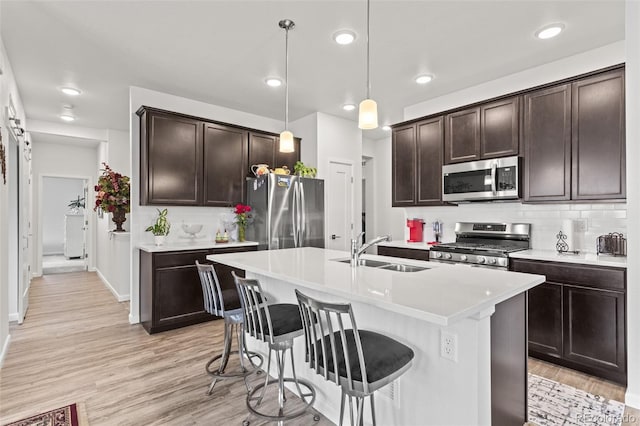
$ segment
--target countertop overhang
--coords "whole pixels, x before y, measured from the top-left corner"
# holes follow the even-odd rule
[[[154,244],[140,244],[136,247],[140,250],[151,253],[156,252],[187,251],[192,250],[215,249],[221,249],[241,247],[252,246],[257,246],[259,243],[251,241],[239,242],[218,243],[211,241],[196,240],[192,241],[186,240],[187,241],[172,242],[168,242],[165,244],[158,246]]]
[[[290,283],[302,287],[327,293],[343,301],[358,301],[440,325],[447,326],[459,320],[477,315],[492,309],[497,304],[544,282],[545,276],[478,268],[464,265],[450,265],[381,256],[365,255],[366,258],[427,267],[428,269],[417,272],[398,272],[363,266],[352,268],[349,264],[335,261],[335,259],[348,259],[347,252],[307,247],[303,248],[210,255],[206,259],[256,274]]]

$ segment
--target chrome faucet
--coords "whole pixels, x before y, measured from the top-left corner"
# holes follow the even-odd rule
[[[351,240],[351,261],[350,263],[352,267],[358,266],[359,262],[359,258],[361,254],[365,252],[368,248],[376,244],[386,241],[391,241],[391,235],[380,236],[364,244],[359,245],[359,241],[362,236],[365,232],[361,232],[356,238]]]

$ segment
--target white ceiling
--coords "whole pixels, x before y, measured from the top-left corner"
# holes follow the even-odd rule
[[[48,133],[30,132],[31,141],[37,144],[46,143],[69,145],[94,148],[98,146],[101,141],[94,139],[90,139],[75,137],[59,135]]]
[[[343,112],[342,103],[358,103],[365,96],[365,1],[30,1],[0,1],[1,34],[25,105],[27,118],[56,122],[65,102],[73,104],[78,126],[128,130],[128,86],[134,85],[278,119],[284,118],[284,88],[269,88],[262,82],[266,76],[284,76],[284,31],[277,26],[282,18],[294,19],[296,27],[290,34],[290,121],[318,111],[354,119],[358,112]],[[372,97],[378,101],[381,124],[403,121],[403,107],[470,86],[624,39],[624,1],[391,1],[373,0],[371,6],[371,65]],[[541,41],[532,36],[536,29],[551,22],[563,22],[567,29],[556,39]],[[332,33],[341,28],[352,28],[359,36],[354,44],[340,47],[331,40]],[[55,88],[65,85],[77,86],[84,92],[80,97],[68,98]],[[420,73],[432,73],[436,78],[426,86],[417,86],[412,80]],[[380,129],[365,132],[365,137],[378,138],[386,134]]]

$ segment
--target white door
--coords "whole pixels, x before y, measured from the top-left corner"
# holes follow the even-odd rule
[[[329,164],[329,172],[327,190],[327,227],[327,248],[337,250],[349,251],[350,247],[350,241],[354,225],[353,210],[353,165],[348,163],[335,162],[331,161]]]
[[[30,258],[29,254],[30,248],[31,223],[30,216],[30,201],[29,197],[31,181],[31,166],[29,145],[25,145],[24,138],[19,146],[18,164],[18,198],[17,202],[18,214],[19,245],[18,262],[18,322],[21,324],[24,320],[28,307],[30,283]]]
[[[83,253],[82,257],[84,261],[84,266],[86,271],[88,268],[88,252],[87,248],[88,246],[88,242],[87,233],[89,225],[89,214],[91,207],[91,202],[89,199],[89,184],[87,180],[83,180],[83,191],[84,203],[85,207],[83,210],[84,215],[83,218]]]

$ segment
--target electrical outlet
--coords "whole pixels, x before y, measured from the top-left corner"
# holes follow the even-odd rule
[[[453,333],[441,330],[441,337],[440,341],[441,345],[441,357],[457,362],[458,348],[458,344],[457,335]]]

